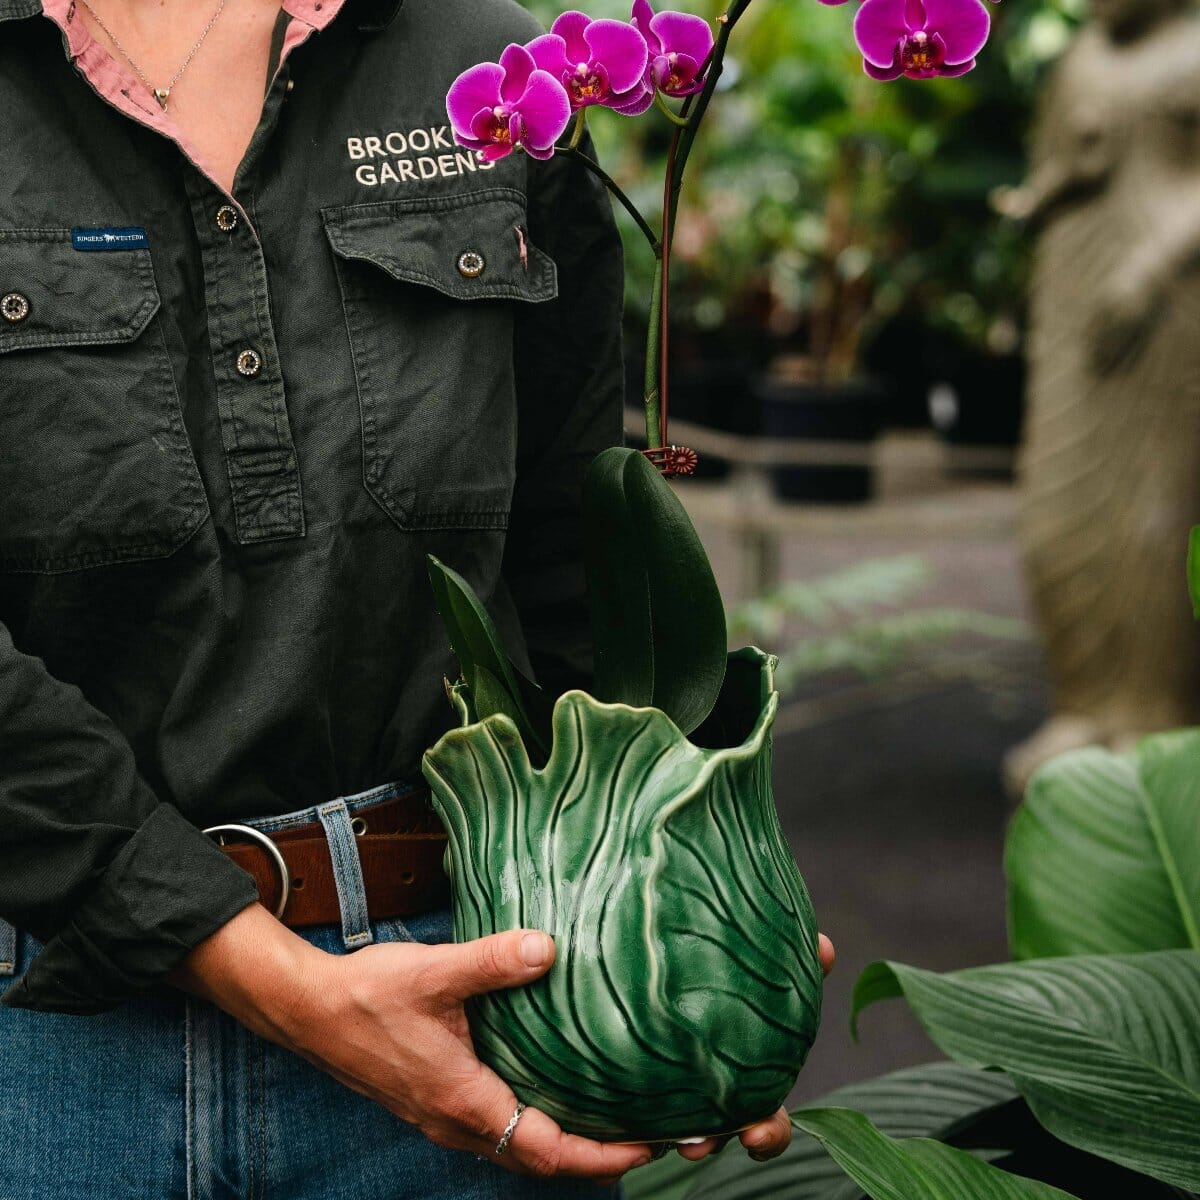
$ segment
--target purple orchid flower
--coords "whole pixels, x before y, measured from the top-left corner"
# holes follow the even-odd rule
[[[699,16],[677,12],[663,12],[655,14],[649,0],[635,0],[632,11],[632,22],[645,39],[649,52],[647,84],[669,96],[680,98],[702,90],[704,81],[701,71],[713,49],[714,37],[710,25]]]
[[[990,28],[990,18],[981,0],[863,0],[854,23],[856,39],[864,57],[865,71],[877,80],[894,80],[902,75],[914,79],[960,76],[974,68],[976,55],[986,42]]]
[[[456,141],[479,152],[484,161],[493,162],[510,154],[519,144],[534,158],[547,159],[554,154],[554,144],[569,124],[572,106],[558,78],[540,69],[527,49],[516,44],[507,46],[498,63],[482,63],[458,75],[447,94],[447,111]]]
[[[625,115],[637,115],[647,110],[653,102],[654,92],[645,82],[649,52],[645,40],[636,28],[623,22],[605,19],[593,20],[580,11],[567,11],[557,18],[549,33],[533,40],[527,47],[539,69],[548,73],[561,83],[574,111],[599,104]]]

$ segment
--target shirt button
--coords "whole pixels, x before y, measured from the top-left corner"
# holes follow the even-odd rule
[[[241,375],[248,378],[252,378],[258,375],[262,368],[262,359],[258,352],[252,349],[244,349],[238,355],[236,361],[236,368]]]
[[[18,292],[11,292],[0,298],[0,312],[8,322],[17,323],[26,319],[29,315],[31,308],[30,303],[26,296]]]
[[[286,93],[292,93],[294,86],[294,79],[288,78],[286,85]]]
[[[239,216],[236,209],[228,205],[224,205],[216,211],[215,222],[219,230],[227,233],[232,231],[238,224]]]
[[[467,278],[477,278],[483,274],[486,264],[483,255],[477,251],[470,250],[462,253],[458,258],[457,267],[460,273]]]

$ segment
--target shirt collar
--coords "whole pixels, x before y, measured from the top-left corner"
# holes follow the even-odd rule
[[[387,28],[403,4],[404,0],[350,0],[356,14],[359,29],[365,32],[376,32]],[[0,0],[0,21],[30,17],[42,13],[42,0]]]

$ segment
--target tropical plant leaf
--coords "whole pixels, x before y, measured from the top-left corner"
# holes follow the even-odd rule
[[[1062,958],[974,969],[941,975],[894,963],[877,963],[865,971],[854,988],[853,1021],[868,1004],[902,994],[934,1042],[947,1054],[966,1065],[1007,1071],[1039,1121],[1062,1141],[1180,1187],[1196,1190],[1200,1180],[1200,952],[1166,951],[1135,955]]]
[[[815,1139],[799,1130],[784,1155],[763,1164],[752,1163],[736,1141],[720,1154],[693,1164],[674,1155],[629,1175],[624,1182],[630,1200],[778,1200],[861,1200],[863,1189],[845,1176],[844,1172]],[[862,1112],[885,1133],[898,1137],[926,1136],[941,1140],[954,1136],[1006,1106],[1022,1103],[1013,1084],[1004,1074],[974,1070],[952,1062],[939,1062],[911,1068],[835,1090],[814,1103],[814,1107],[852,1108]]]
[[[694,1162],[684,1158],[673,1152],[669,1152],[662,1157],[626,1175],[622,1180],[625,1200],[691,1200],[693,1190],[718,1162],[723,1160],[724,1153]],[[744,1167],[746,1160],[743,1153],[739,1166]]]
[[[1010,942],[1015,958],[1040,958],[1074,954],[1127,953],[1165,949],[1200,948],[1200,731],[1186,731],[1149,739],[1135,753],[1116,755],[1101,749],[1081,750],[1054,760],[1034,776],[1024,804],[1012,821],[1006,845]]]
[[[544,761],[549,751],[549,703],[538,703],[534,709],[544,722],[540,727],[532,716],[526,697],[533,698],[541,689],[521,675],[505,649],[497,628],[474,590],[464,578],[433,555],[427,554],[427,568],[437,608],[480,717],[496,712],[505,712],[513,719],[531,754],[539,761]],[[481,680],[481,670],[491,678]]]
[[[595,645],[595,695],[601,700],[662,709],[686,735],[699,726],[713,709],[724,678],[728,641],[724,609],[708,557],[690,520],[670,486],[642,453],[619,447],[604,451],[590,466],[584,485],[584,525],[585,557]]]
[[[975,1153],[1013,1173],[1061,1187],[1086,1200],[1109,1200],[1113,1195],[1139,1200],[1190,1200],[1193,1195],[1062,1143],[1037,1123],[1006,1074],[965,1067],[953,1062],[939,1062],[904,1070],[844,1087],[814,1101],[812,1107],[838,1107],[859,1110],[891,1138],[929,1137]],[[797,1129],[790,1148],[780,1157],[761,1164],[752,1163],[736,1140],[719,1154],[695,1163],[671,1154],[625,1177],[627,1200],[863,1200],[865,1190],[845,1174],[815,1138]]]
[[[1008,1174],[973,1155],[925,1138],[895,1140],[880,1132],[863,1114],[842,1108],[803,1109],[793,1115],[793,1124],[817,1139],[837,1163],[874,1200],[1070,1200],[1069,1194],[1049,1185]]]

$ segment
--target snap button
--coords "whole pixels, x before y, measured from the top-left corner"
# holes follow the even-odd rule
[[[224,205],[217,210],[215,220],[218,229],[224,232],[230,232],[238,225],[239,217],[236,209],[228,205]]]
[[[294,88],[294,79],[288,78],[286,85],[286,92],[291,93]]]
[[[22,321],[28,317],[31,308],[30,303],[26,296],[18,292],[11,292],[0,298],[0,312],[7,321],[14,323]]]
[[[257,376],[262,368],[262,358],[254,349],[244,349],[237,355],[236,364],[238,372],[245,377],[251,378]]]
[[[486,264],[483,255],[476,251],[465,251],[459,257],[457,263],[458,270],[465,278],[477,278],[484,272]]]

